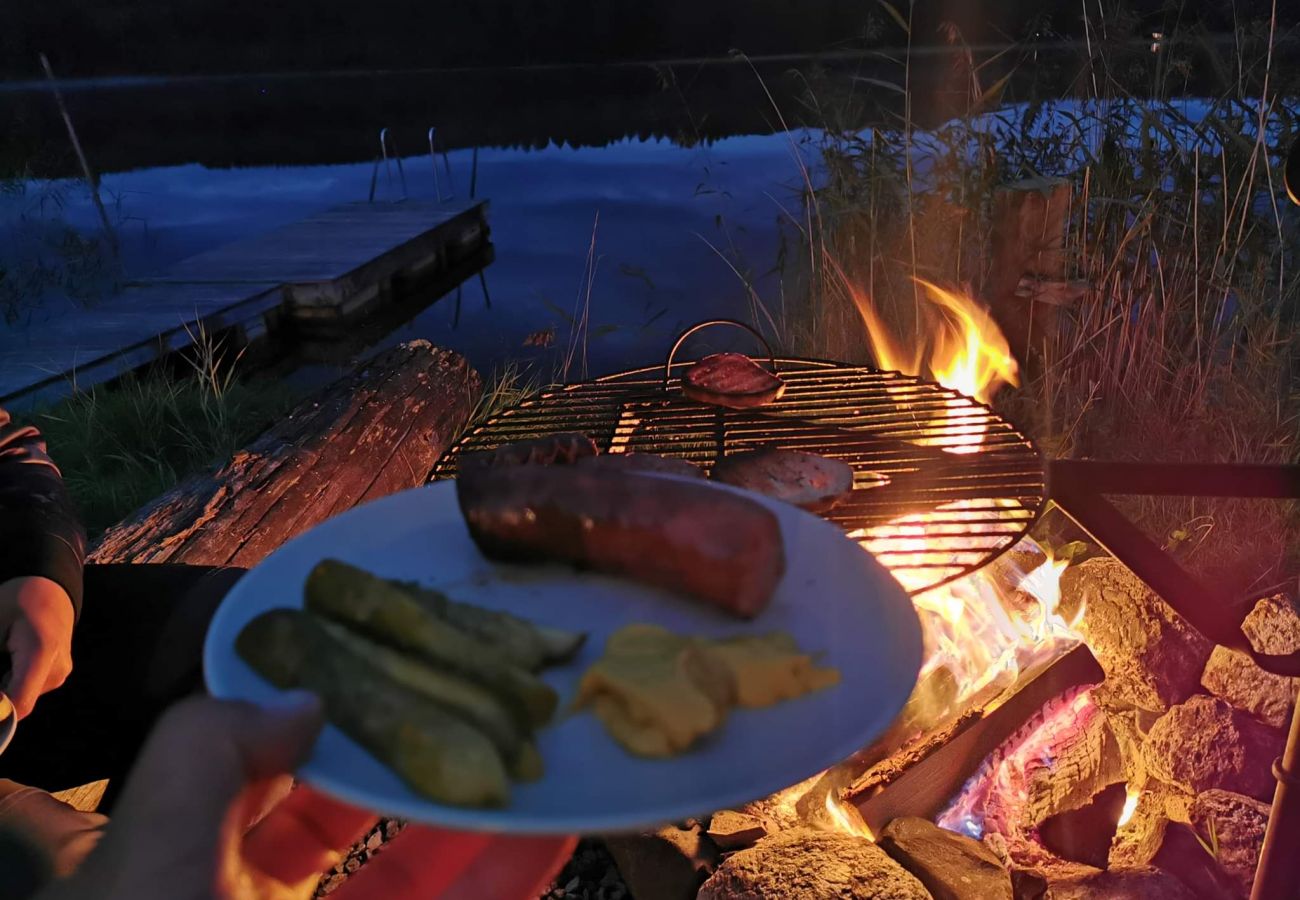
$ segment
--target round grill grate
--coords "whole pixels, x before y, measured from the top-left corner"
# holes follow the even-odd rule
[[[645,368],[548,390],[476,426],[437,463],[432,478],[453,477],[458,454],[558,432],[585,432],[606,453],[643,452],[684,459],[708,469],[726,454],[767,447],[801,450],[843,460],[856,471],[852,495],[825,516],[861,542],[914,594],[928,590],[979,569],[1024,536],[1044,504],[1046,490],[1040,456],[1027,438],[981,403],[931,382],[901,374],[805,359],[776,359],[778,370],[787,387],[781,400],[755,410],[732,410],[689,402],[680,392],[680,375],[690,363],[671,364],[666,383],[664,367]]]

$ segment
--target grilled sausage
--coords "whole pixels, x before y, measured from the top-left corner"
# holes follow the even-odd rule
[[[563,561],[687,594],[746,619],[765,609],[786,567],[779,523],[774,514],[756,501],[700,483],[585,467],[524,467],[464,471],[457,480],[458,499],[469,530],[480,549],[491,558],[515,562]]]

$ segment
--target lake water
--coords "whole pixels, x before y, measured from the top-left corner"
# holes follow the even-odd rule
[[[483,149],[478,154],[476,194],[488,199],[495,260],[476,278],[437,302],[433,296],[413,298],[413,306],[426,305],[389,334],[370,334],[347,342],[345,356],[418,336],[466,354],[474,365],[487,370],[506,360],[538,361],[548,376],[570,340],[573,320],[586,316],[586,375],[660,361],[674,334],[705,317],[750,317],[749,289],[732,267],[748,273],[767,302],[778,302],[777,279],[768,273],[777,259],[782,209],[798,209],[796,154],[808,156],[813,135],[734,136],[706,146],[680,147],[665,139],[624,139],[601,148],[548,147],[537,150]],[[125,275],[141,275],[189,255],[294,221],[329,206],[366,199],[374,167],[368,163],[218,169],[192,164],[107,174],[100,185],[119,221]],[[436,190],[428,155],[404,159],[402,168],[410,197],[433,198]],[[450,152],[451,185],[439,158],[440,187],[460,197],[468,196],[473,152]],[[86,191],[69,187],[61,214],[70,225],[91,232],[97,223]],[[376,200],[399,198],[402,194],[396,166],[380,171]],[[28,313],[28,329],[61,312],[61,303]],[[554,333],[550,350],[524,345],[537,331]],[[573,354],[571,375],[583,375],[583,349]],[[340,356],[317,348],[317,359]]]
[[[477,151],[476,195],[489,200],[494,262],[441,299],[427,292],[339,345],[303,347],[293,362],[321,377],[380,347],[417,336],[462,352],[484,372],[511,360],[535,364],[543,378],[589,376],[661,361],[674,336],[694,322],[710,317],[754,318],[753,294],[776,316],[784,303],[776,267],[798,205],[802,164],[815,167],[822,110],[805,103],[810,93],[855,111],[858,126],[896,113],[897,95],[878,84],[898,74],[856,61],[813,60],[793,72],[789,64],[589,67],[552,67],[536,71],[245,77],[189,80],[150,79],[68,85],[67,101],[121,236],[125,275],[140,276],[189,255],[286,224],[333,205],[367,199],[380,126],[389,126],[403,157],[407,195],[419,199],[436,195],[431,160],[422,150],[427,126],[436,124],[449,147],[450,183],[438,157],[442,192],[467,197]],[[0,195],[0,235],[9,254],[57,257],[62,225],[93,235],[98,225],[86,189],[60,179],[76,170],[52,97],[41,89],[0,84],[0,121],[38,176]],[[914,69],[911,85],[921,124],[941,122],[965,97],[965,83],[952,86],[949,60]],[[1067,52],[1021,62],[1017,97],[1056,96],[1077,71],[1077,57]],[[24,304],[9,336],[63,314],[71,302],[54,291],[42,302]],[[400,199],[402,191],[396,167],[379,171],[377,201]],[[537,334],[554,335],[551,347],[537,347]],[[586,321],[575,339],[574,318]]]

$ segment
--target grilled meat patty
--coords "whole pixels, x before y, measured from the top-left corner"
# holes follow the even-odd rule
[[[838,460],[804,452],[775,449],[764,449],[733,454],[726,457],[713,468],[712,477],[716,480],[788,502],[814,512],[825,512],[832,508],[853,490],[853,471],[850,466]]]
[[[471,468],[457,478],[458,500],[473,539],[487,557],[510,562],[561,561],[683,593],[746,619],[765,609],[785,569],[783,542],[777,517],[759,502],[703,484],[585,466],[561,467],[523,466],[500,468]]]
[[[762,406],[775,401],[784,393],[785,385],[782,380],[745,355],[737,353],[721,353],[704,357],[688,369],[682,379],[682,391],[688,398],[702,403],[740,409]]]

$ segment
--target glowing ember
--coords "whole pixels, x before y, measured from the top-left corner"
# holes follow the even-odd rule
[[[1141,796],[1141,792],[1130,788],[1127,791],[1127,795],[1125,803],[1117,823],[1119,827],[1126,825],[1132,818],[1137,808],[1139,800]]]
[[[856,808],[844,803],[836,797],[834,791],[829,791],[826,796],[825,807],[831,821],[837,830],[875,841],[875,836]]]

